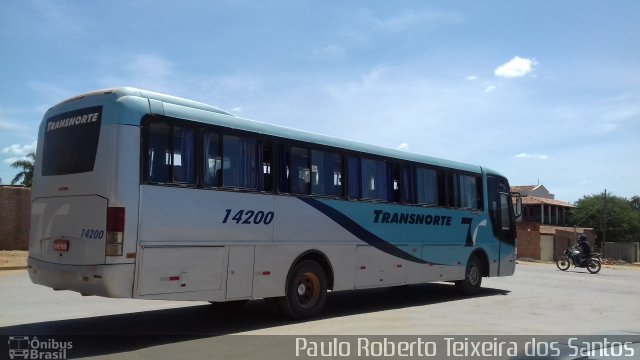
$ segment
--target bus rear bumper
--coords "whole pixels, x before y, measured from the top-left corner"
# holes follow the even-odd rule
[[[133,292],[134,272],[135,264],[84,265],[76,265],[58,264],[44,261],[29,257],[28,260],[28,271],[30,278],[33,283],[49,287],[55,290],[69,290],[78,292],[83,295],[94,295],[115,298],[131,298]]]

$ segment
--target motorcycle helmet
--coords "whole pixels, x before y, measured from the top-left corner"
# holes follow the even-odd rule
[[[587,236],[584,234],[580,234],[582,235],[579,235],[578,241],[580,242],[587,241]]]

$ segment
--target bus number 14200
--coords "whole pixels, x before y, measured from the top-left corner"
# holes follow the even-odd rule
[[[260,224],[269,225],[273,221],[274,217],[274,211],[263,212],[265,211],[244,210],[240,210],[226,209],[224,218],[221,223],[235,222],[237,224]],[[234,214],[232,217],[232,212]]]
[[[87,229],[83,228],[82,231],[81,236],[81,240],[82,238],[87,239],[102,239],[104,235],[104,230],[94,229]]]

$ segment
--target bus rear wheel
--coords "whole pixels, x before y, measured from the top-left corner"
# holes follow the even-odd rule
[[[477,293],[480,289],[482,281],[482,274],[483,274],[480,262],[476,256],[473,256],[469,258],[466,268],[464,280],[460,280],[455,282],[456,287],[462,294],[467,295],[471,295]]]
[[[286,285],[286,296],[277,299],[277,304],[280,311],[288,317],[295,319],[306,319],[318,315],[324,306],[327,296],[327,278],[323,267],[316,262],[308,259],[297,264],[293,269]]]

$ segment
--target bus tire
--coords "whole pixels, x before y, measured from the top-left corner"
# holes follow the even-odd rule
[[[287,317],[300,320],[316,316],[320,313],[327,299],[327,276],[322,266],[316,262],[311,260],[305,260],[295,265],[287,282],[286,287],[286,295],[277,299],[277,304],[280,311]]]
[[[455,285],[459,292],[465,295],[472,295],[477,293],[480,289],[482,282],[482,276],[483,272],[480,263],[479,259],[475,256],[471,256],[468,261],[465,272],[465,276],[464,280],[455,281]]]

